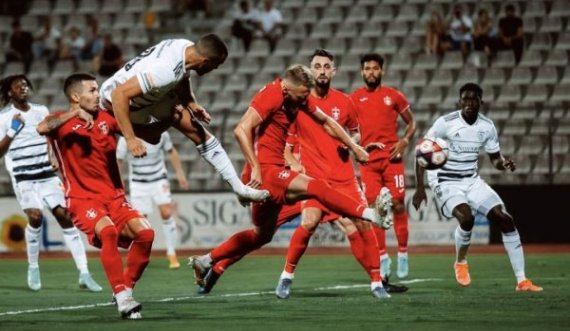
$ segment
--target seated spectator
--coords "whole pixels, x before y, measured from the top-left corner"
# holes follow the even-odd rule
[[[61,34],[59,30],[52,25],[51,19],[48,15],[41,18],[42,21],[40,30],[33,36],[35,41],[33,45],[34,54],[37,59],[42,58],[47,59],[48,65],[53,66],[57,59],[58,53],[58,49],[60,42]]]
[[[245,50],[248,51],[250,47],[252,41],[257,30],[261,29],[261,25],[257,19],[257,16],[255,11],[251,9],[250,4],[248,0],[243,0],[239,2],[239,9],[233,15],[234,19],[231,30],[232,35],[242,40]]]
[[[86,15],[86,22],[87,28],[85,38],[85,44],[81,52],[81,60],[92,60],[99,54],[100,54],[103,47],[103,39],[99,28],[99,24],[96,18],[90,15]]]
[[[520,17],[515,16],[515,6],[509,3],[505,8],[505,16],[499,20],[497,48],[499,50],[513,49],[514,54],[517,65],[520,61],[524,47],[524,39],[523,22]]]
[[[447,32],[447,27],[442,17],[438,12],[435,11],[431,13],[430,19],[426,25],[426,38],[425,47],[426,53],[431,54],[436,54],[442,56],[445,52],[451,48],[450,38]]]
[[[283,34],[283,18],[281,13],[278,9],[274,8],[274,0],[264,0],[264,5],[258,12],[257,18],[262,28],[257,33],[258,36],[266,39],[269,43],[270,49],[272,53],[275,48],[278,41]]]
[[[81,35],[80,29],[74,26],[68,29],[68,35],[64,38],[62,42],[62,46],[59,50],[59,59],[64,60],[69,59],[73,60],[74,65],[74,69],[77,71],[79,68],[79,64],[81,60],[81,54],[84,47],[86,43],[84,39]]]
[[[495,33],[492,22],[486,9],[481,9],[478,13],[477,19],[475,22],[473,32],[473,43],[474,49],[480,51],[484,51],[488,58],[491,54],[493,45],[493,40]]]
[[[462,5],[456,4],[453,11],[453,15],[449,23],[449,33],[451,38],[452,44],[454,50],[460,50],[462,54],[464,59],[466,59],[469,53],[472,41],[472,33],[473,23],[470,17],[463,13]]]
[[[19,20],[14,20],[12,24],[12,34],[10,37],[9,48],[6,52],[6,62],[18,61],[23,63],[25,72],[27,74],[30,68],[33,58],[32,43],[33,45],[33,37],[31,33],[27,31],[22,30]]]
[[[103,48],[100,55],[96,57],[95,63],[96,63],[97,72],[102,76],[107,77],[111,76],[123,66],[124,62],[121,49],[114,43],[113,43],[111,34],[106,34],[104,38]]]

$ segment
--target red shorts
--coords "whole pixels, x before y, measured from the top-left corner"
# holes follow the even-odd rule
[[[355,178],[353,181],[342,183],[341,184],[337,183],[328,182],[334,189],[340,192],[352,197],[364,205],[366,205],[366,200],[362,191]],[[334,213],[324,206],[316,199],[310,199],[301,202],[301,209],[303,210],[307,208],[315,208],[319,209],[324,212],[320,222],[323,223],[332,221],[338,219],[341,215]]]
[[[262,188],[268,190],[270,193],[270,200],[276,204],[281,205],[287,204],[286,195],[289,185],[293,179],[299,175],[299,173],[282,166],[262,165],[261,168],[261,172],[263,183]]]
[[[301,213],[301,203],[297,202],[292,205],[285,205],[277,204],[273,201],[269,201],[264,203],[257,203],[253,204],[252,211],[252,221],[255,226],[261,226],[267,222],[275,222],[277,228],[286,223],[290,221]]]
[[[405,173],[403,161],[395,162],[390,162],[388,158],[384,158],[364,165],[360,165],[361,179],[366,198],[369,204],[374,203],[376,198],[380,192],[381,188],[385,186],[389,189],[393,199],[404,201],[405,193]]]
[[[142,214],[133,208],[123,195],[112,200],[104,201],[88,199],[70,198],[67,199],[67,207],[75,225],[79,229],[87,236],[90,244],[95,247],[100,248],[101,244],[95,233],[95,227],[98,221],[107,216],[111,219],[119,233],[120,233],[128,221],[137,218],[145,218]],[[119,243],[119,247],[128,248],[132,239],[120,236]]]

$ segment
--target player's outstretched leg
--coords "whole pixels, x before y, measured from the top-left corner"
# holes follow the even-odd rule
[[[40,240],[41,226],[37,228],[31,227],[29,223],[26,227],[25,234],[28,262],[27,282],[30,289],[34,291],[39,291],[41,288],[41,283],[39,267],[38,261],[39,259],[39,246]]]

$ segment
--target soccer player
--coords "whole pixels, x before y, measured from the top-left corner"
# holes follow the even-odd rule
[[[275,291],[277,298],[285,299],[289,297],[296,267],[307,247],[313,233],[321,222],[335,222],[348,237],[353,254],[371,278],[371,293],[377,298],[389,298],[390,296],[382,284],[380,273],[380,262],[378,245],[371,223],[348,219],[330,211],[314,199],[301,202],[302,221],[291,237],[284,268]],[[346,148],[330,136],[306,113],[300,112],[289,134],[297,137],[300,153],[300,163],[292,154],[290,148],[286,147],[286,158],[292,169],[314,178],[324,179],[330,186],[348,195],[359,199],[362,204],[367,203],[357,181],[352,161]],[[331,53],[323,49],[316,49],[310,59],[310,69],[316,83],[308,98],[309,109],[318,108],[333,119],[342,127],[347,129],[354,141],[359,142],[359,124],[353,102],[347,95],[331,87],[331,82],[336,72],[334,57]],[[384,190],[381,198],[390,203],[391,198],[388,190]]]
[[[187,190],[189,186],[177,151],[172,142],[170,135],[165,131],[161,136],[159,143],[155,145],[144,142],[147,153],[146,158],[135,158],[127,151],[125,138],[120,137],[117,146],[117,158],[121,170],[123,160],[128,160],[130,200],[134,208],[141,212],[147,217],[152,213],[153,204],[158,206],[160,213],[170,269],[178,269],[180,264],[177,258],[175,249],[178,238],[178,232],[175,220],[172,216],[172,201],[170,187],[165,163],[164,152],[167,152],[174,168],[179,185],[182,189]]]
[[[251,167],[250,185],[255,188],[266,188],[270,193],[270,200],[264,203],[255,203],[252,208],[253,229],[238,232],[206,255],[190,257],[190,264],[194,270],[196,281],[199,285],[203,285],[204,277],[213,264],[224,259],[232,259],[239,258],[269,242],[275,232],[279,215],[285,205],[313,197],[330,210],[339,214],[373,221],[387,228],[391,226],[392,221],[383,202],[379,200],[375,210],[361,203],[354,197],[349,196],[332,188],[323,179],[315,179],[292,170],[286,166],[283,153],[289,128],[295,121],[299,112],[306,112],[316,121],[322,125],[329,134],[339,140],[351,150],[359,162],[366,162],[369,154],[351,139],[338,123],[317,108],[313,109],[308,108],[306,100],[315,82],[310,70],[305,66],[296,64],[287,68],[282,78],[277,79],[263,87],[254,97],[247,111],[240,120],[234,131],[247,162]]]
[[[93,279],[89,273],[85,249],[77,228],[74,227],[67,209],[61,182],[50,160],[50,151],[45,137],[40,136],[36,130],[37,124],[48,115],[49,111],[45,106],[29,102],[28,99],[33,86],[25,75],[13,75],[5,78],[0,82],[0,105],[2,109],[0,115],[0,157],[5,156],[6,167],[12,179],[12,184],[17,200],[28,219],[25,234],[28,262],[27,282],[30,289],[38,292],[41,288],[41,281],[39,263],[40,236],[44,217],[42,211],[44,207],[48,208],[54,216],[62,229],[64,240],[72,255],[79,272],[79,286],[94,292],[102,291],[101,287]]]
[[[496,128],[490,119],[479,113],[483,92],[479,84],[467,83],[460,88],[459,97],[460,109],[437,119],[424,137],[439,138],[448,141],[449,151],[448,160],[441,169],[427,171],[428,184],[439,200],[444,216],[457,218],[459,225],[455,232],[456,260],[454,265],[456,280],[462,286],[469,286],[471,282],[466,257],[470,242],[474,220],[473,210],[485,215],[492,222],[496,222],[501,229],[503,242],[517,280],[516,291],[525,291],[534,292],[543,291],[542,287],[536,286],[525,276],[524,255],[520,237],[513,220],[501,199],[493,189],[481,179],[477,172],[479,151],[482,147],[488,154],[495,169],[515,171],[516,167],[512,160],[503,156],[500,149]],[[424,182],[424,169],[416,163],[416,191],[413,197],[413,204],[416,209],[420,208],[422,201],[426,201]]]
[[[388,187],[392,196],[394,219],[394,229],[398,244],[398,255],[397,276],[402,279],[408,276],[408,217],[404,203],[405,195],[405,172],[402,157],[416,130],[416,123],[408,102],[403,94],[395,89],[381,84],[384,73],[383,67],[384,61],[383,56],[373,53],[363,55],[361,59],[361,74],[365,85],[353,92],[351,96],[356,106],[360,122],[361,144],[370,150],[370,162],[360,165],[361,178],[367,201],[372,204],[382,187]],[[383,278],[389,278],[391,271],[391,260],[387,252],[385,231],[375,226],[379,243],[381,264],[381,270]],[[398,137],[398,120],[400,116],[406,124],[406,129],[403,137]]]
[[[254,189],[243,184],[237,174],[227,154],[217,139],[201,125],[199,121],[210,122],[210,117],[203,107],[197,103],[191,87],[190,71],[194,70],[201,76],[215,69],[224,62],[228,54],[227,46],[217,35],[209,34],[199,39],[196,44],[186,39],[171,39],[165,40],[149,48],[133,59],[129,61],[116,73],[101,85],[101,107],[112,111],[117,120],[129,152],[135,157],[144,157],[147,153],[145,145],[139,137],[152,144],[158,144],[162,132],[173,126],[195,143],[200,154],[207,162],[211,164],[243,202],[254,201],[263,201],[270,195],[267,191]]]
[[[48,135],[62,170],[68,207],[74,222],[78,228],[86,234],[91,245],[100,249],[100,259],[117,303],[117,307],[121,317],[128,319],[140,319],[141,304],[135,301],[132,294],[135,284],[143,273],[148,263],[154,237],[154,232],[151,226],[141,213],[132,208],[125,195],[116,157],[116,136],[120,130],[114,117],[99,108],[99,98],[98,85],[93,75],[81,73],[76,73],[67,77],[64,83],[64,91],[70,103],[69,111],[56,113],[46,117],[37,127],[39,134]],[[118,248],[128,248],[125,269]]]

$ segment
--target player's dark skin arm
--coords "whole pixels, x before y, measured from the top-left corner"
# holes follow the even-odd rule
[[[406,124],[406,128],[405,133],[403,138],[399,140],[396,144],[391,147],[390,152],[390,160],[400,160],[405,151],[410,141],[413,137],[415,133],[416,129],[416,122],[413,114],[410,108],[409,108],[400,114],[400,115]]]
[[[505,170],[509,170],[512,172],[516,170],[516,164],[510,158],[506,158],[502,155],[500,151],[496,153],[490,153],[489,155],[491,162],[496,169],[504,171]]]
[[[427,203],[427,199],[424,182],[425,168],[419,165],[416,160],[415,168],[416,190],[412,199],[412,203],[417,211],[420,207],[423,200]]]

